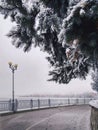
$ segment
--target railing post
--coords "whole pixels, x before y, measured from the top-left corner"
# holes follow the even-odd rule
[[[15,103],[15,111],[17,111],[18,107],[18,100],[16,98]]]
[[[11,99],[9,101],[9,111],[11,111],[12,110]]]
[[[48,99],[48,103],[49,107],[51,107],[51,103],[50,99]]]
[[[84,99],[84,105],[85,103],[85,97]]]
[[[70,105],[70,99],[68,97],[68,105]]]
[[[38,108],[40,108],[40,99],[38,99]]]
[[[79,101],[77,97],[76,101],[76,105],[78,105]]]
[[[33,106],[33,100],[31,98],[30,103],[30,107],[32,110]]]

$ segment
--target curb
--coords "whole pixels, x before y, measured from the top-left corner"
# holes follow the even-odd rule
[[[59,106],[49,107],[41,108],[37,108],[33,109],[35,108],[31,109],[19,110],[20,111],[12,112],[0,113],[0,116],[6,116],[14,114],[24,113],[27,112],[31,112],[36,111],[49,109],[53,109],[58,108],[56,109],[64,107],[77,106],[86,105],[88,104],[83,104],[77,105],[73,104],[73,105]]]

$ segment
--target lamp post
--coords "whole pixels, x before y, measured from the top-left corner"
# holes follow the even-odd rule
[[[17,70],[18,65],[17,64],[13,64],[12,62],[7,63],[9,64],[9,68],[11,69],[12,73],[12,111],[15,112],[15,103],[14,90],[14,74],[15,70]]]

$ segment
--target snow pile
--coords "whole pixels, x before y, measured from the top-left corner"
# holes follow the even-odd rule
[[[93,107],[98,109],[98,100],[94,100],[90,101],[89,105]]]

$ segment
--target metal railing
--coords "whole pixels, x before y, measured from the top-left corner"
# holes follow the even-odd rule
[[[76,105],[89,104],[90,101],[94,99],[88,98],[54,98],[46,99],[42,98],[44,99],[35,99],[25,100],[21,99],[23,100],[17,99],[19,100],[15,99],[14,105],[15,107],[15,111],[25,110],[36,109],[44,108],[55,107],[61,106]],[[7,100],[5,101],[0,101],[0,112],[7,112],[5,111],[10,112],[12,111],[12,100]]]

